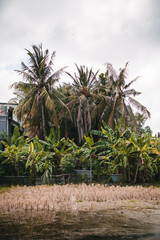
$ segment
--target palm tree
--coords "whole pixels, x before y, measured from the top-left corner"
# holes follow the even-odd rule
[[[122,120],[122,127],[124,130],[127,126],[129,122],[135,128],[136,124],[136,120],[135,118],[133,109],[134,107],[144,114],[142,115],[146,118],[150,117],[150,114],[146,107],[133,98],[141,93],[130,87],[137,79],[139,77],[137,77],[128,83],[126,83],[127,73],[127,69],[128,63],[126,63],[124,68],[120,69],[120,73],[117,75],[116,71],[114,69],[111,64],[107,64],[107,70],[105,74],[100,74],[98,83],[97,84],[96,89],[97,87],[96,94],[98,93],[98,103],[93,113],[95,116],[99,111],[99,115],[101,120],[105,120],[110,127],[114,129],[115,125],[115,120],[117,123],[120,117]]]
[[[75,72],[74,76],[67,72],[67,74],[71,77],[73,81],[72,85],[70,85],[70,96],[68,99],[68,103],[67,105],[71,112],[73,121],[78,133],[78,140],[80,144],[84,138],[84,134],[88,134],[90,132],[91,128],[91,112],[93,108],[95,105],[92,98],[93,96],[93,89],[96,82],[96,78],[98,71],[94,73],[91,67],[90,71],[87,67],[83,66],[78,67],[76,64],[78,75]]]
[[[18,120],[23,120],[24,126],[28,133],[32,137],[37,134],[40,138],[45,139],[49,132],[50,126],[58,127],[58,120],[57,115],[56,102],[65,107],[54,85],[59,79],[60,75],[63,71],[64,67],[54,73],[53,68],[53,60],[55,56],[55,52],[52,53],[51,58],[48,50],[42,51],[42,45],[37,46],[33,44],[33,52],[26,49],[27,53],[29,57],[29,68],[25,63],[21,63],[22,70],[15,70],[22,76],[25,81],[16,82],[11,86],[15,88],[15,93],[19,99],[19,103],[16,109],[16,113]],[[68,110],[66,106],[67,112]]]

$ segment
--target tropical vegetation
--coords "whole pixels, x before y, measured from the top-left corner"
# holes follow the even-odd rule
[[[26,50],[29,57],[30,66],[28,67],[25,63],[21,63],[22,70],[16,70],[23,78],[24,82],[16,82],[12,85],[15,89],[15,93],[19,101],[16,110],[16,115],[18,120],[22,120],[25,128],[30,136],[38,135],[39,137],[43,139],[49,134],[49,130],[51,126],[58,127],[58,123],[57,110],[58,105],[65,107],[65,111],[67,109],[61,99],[63,95],[59,93],[54,85],[58,81],[61,74],[64,68],[62,68],[54,73],[53,68],[53,60],[55,56],[55,52],[52,53],[51,58],[49,58],[49,50],[42,51],[42,45],[39,46],[33,45],[33,52]]]
[[[95,72],[87,67],[75,65],[77,72],[73,75],[68,72],[64,72],[64,67],[57,71],[53,71],[53,62],[55,55],[54,51],[50,57],[48,49],[43,52],[42,45],[37,46],[33,44],[33,52],[26,49],[29,60],[29,66],[22,62],[22,69],[17,71],[22,77],[23,81],[17,82],[13,84],[18,105],[15,111],[17,118],[22,121],[25,132],[22,136],[16,127],[10,140],[6,135],[6,140],[2,142],[5,150],[0,152],[1,158],[0,171],[1,175],[29,175],[32,179],[36,176],[42,176],[45,183],[49,183],[52,175],[61,173],[65,174],[69,174],[73,172],[75,168],[86,168],[93,172],[93,181],[99,181],[103,175],[108,182],[110,174],[122,174],[124,182],[133,183],[160,180],[160,155],[159,150],[160,142],[158,137],[153,137],[150,127],[144,127],[145,120],[150,117],[150,111],[134,98],[141,93],[132,88],[132,84],[135,83],[138,77],[128,82],[127,79],[127,71],[128,63],[117,73],[109,62],[104,73]],[[73,82],[56,86],[62,73],[67,74]]]

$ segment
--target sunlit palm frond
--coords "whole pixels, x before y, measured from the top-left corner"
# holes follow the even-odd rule
[[[37,115],[39,110],[38,107],[37,100],[37,96],[35,96],[35,97],[32,104],[30,111],[31,112],[28,111],[31,116],[33,116]]]
[[[51,122],[55,125],[53,126],[58,127],[58,122],[57,115],[55,107],[55,105],[49,94],[46,90],[44,87],[40,95],[41,100],[42,99],[44,99],[44,103],[46,107],[46,108],[49,112],[50,115],[51,113]]]
[[[63,94],[59,94],[57,91],[56,92],[54,88],[52,91],[52,97],[55,99],[57,99],[57,105],[61,105],[60,106],[63,112],[65,112],[65,114],[66,115],[67,115],[68,115],[70,119],[72,120],[72,117],[70,111],[68,107],[63,101],[64,96],[61,95]],[[66,113],[67,111],[67,113],[69,114],[66,114]]]
[[[15,110],[16,116],[17,114],[17,118],[20,122],[23,118],[23,116],[25,116],[28,112],[29,114],[32,105],[33,99],[31,98],[25,99],[27,98],[23,99],[19,102],[19,103]]]

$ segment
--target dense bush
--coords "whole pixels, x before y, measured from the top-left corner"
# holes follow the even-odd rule
[[[38,175],[42,177],[45,183],[49,183],[51,176],[58,173],[72,173],[76,167],[90,169],[93,171],[93,179],[98,180],[102,175],[107,177],[108,175],[117,173],[123,175],[123,181],[131,183],[158,181],[160,180],[160,151],[159,153],[160,142],[159,138],[153,137],[147,133],[143,134],[140,136],[128,128],[124,131],[121,130],[121,126],[116,126],[115,131],[110,128],[104,123],[100,131],[95,130],[91,131],[92,135],[89,137],[85,137],[85,143],[81,146],[76,145],[75,142],[64,138],[60,139],[59,135],[52,128],[50,135],[46,137],[46,141],[41,140],[37,137],[33,138],[34,139],[25,138],[23,133],[21,137],[17,128],[16,128],[9,142],[2,141],[5,150],[0,152],[2,161],[0,167],[3,168],[3,175],[9,174],[14,175],[30,175],[32,178]],[[93,136],[98,136],[99,139],[95,141]],[[11,172],[7,172],[9,168]]]

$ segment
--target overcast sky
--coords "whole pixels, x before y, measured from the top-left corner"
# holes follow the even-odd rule
[[[10,85],[15,82],[21,80],[14,70],[21,68],[21,60],[28,64],[25,48],[31,50],[31,45],[42,43],[44,49],[49,49],[50,53],[55,50],[56,51],[55,70],[68,65],[67,71],[73,73],[76,69],[74,63],[81,65],[85,65],[101,72],[105,72],[105,67],[104,63],[108,62],[112,64],[117,71],[124,66],[126,62],[129,62],[128,73],[128,82],[137,76],[141,76],[133,86],[138,91],[143,93],[136,99],[148,108],[151,113],[151,118],[147,123],[152,129],[154,134],[160,131],[160,28],[160,0],[0,0],[0,102],[8,102],[13,96],[13,90],[9,89]],[[68,76],[63,75],[63,81],[68,81]]]

